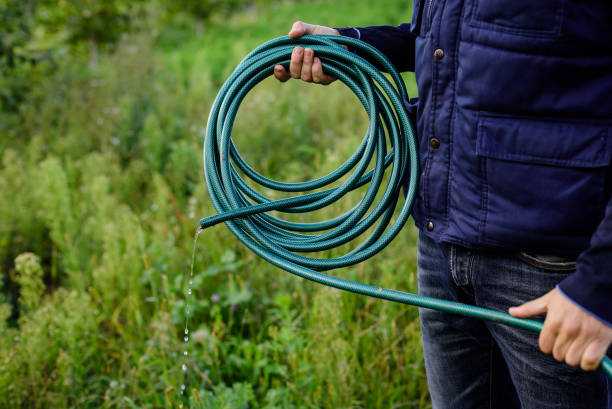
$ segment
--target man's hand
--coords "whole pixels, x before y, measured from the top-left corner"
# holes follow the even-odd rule
[[[578,366],[587,371],[596,369],[612,342],[612,328],[575,305],[556,289],[554,289],[541,297],[525,303],[520,306],[510,308],[509,313],[515,317],[526,318],[546,312],[546,318],[539,339],[540,350],[548,354],[552,353],[555,359],[561,362],[565,361],[569,366]]]
[[[283,83],[290,78],[300,78],[304,81],[325,84],[333,82],[336,78],[323,72],[322,64],[320,59],[314,56],[313,50],[309,48],[295,47],[292,54],[288,73],[282,65],[276,65],[274,71],[274,76]],[[339,32],[335,29],[323,26],[313,25],[299,21],[294,23],[288,37],[296,39],[306,34],[315,35],[320,35],[324,34],[333,35],[339,35]]]

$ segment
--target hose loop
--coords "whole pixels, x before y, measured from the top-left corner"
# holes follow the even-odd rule
[[[368,296],[496,322],[538,332],[543,328],[540,321],[516,318],[504,312],[422,296],[346,280],[319,272],[353,265],[371,257],[387,246],[400,231],[408,219],[415,197],[419,172],[417,144],[414,129],[402,102],[408,100],[405,84],[396,69],[384,55],[366,43],[345,36],[307,35],[295,40],[285,37],[274,39],[256,48],[240,63],[219,91],[209,114],[204,147],[204,172],[210,196],[218,214],[199,220],[202,229],[224,222],[233,234],[252,251],[274,265],[303,278],[325,285]],[[310,47],[321,60],[326,73],[333,75],[350,88],[362,104],[370,120],[367,130],[354,154],[335,170],[324,176],[306,182],[290,183],[272,180],[258,173],[241,157],[231,138],[232,129],[238,108],[248,92],[261,81],[273,74],[274,67],[278,64],[288,67],[295,46]],[[332,205],[354,190],[368,185],[359,202],[348,211],[332,219],[307,223],[298,223],[268,214],[271,210],[283,213],[307,213]],[[352,250],[335,258],[328,259],[306,256],[302,254],[337,248],[347,243],[361,240]],[[295,196],[278,200],[273,200],[256,191],[245,179],[249,179],[252,184],[277,191],[299,193]],[[612,361],[605,356],[600,367],[612,380]],[[402,185],[406,192],[401,208],[397,211]],[[381,73],[377,66],[390,74],[391,81]],[[349,52],[344,46],[356,52]]]

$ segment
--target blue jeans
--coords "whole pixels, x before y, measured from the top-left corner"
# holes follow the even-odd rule
[[[601,371],[585,372],[554,360],[552,356],[542,353],[538,347],[538,337],[536,333],[512,327],[427,309],[420,309],[423,347],[428,383],[434,409],[508,408],[539,409],[563,408],[572,409],[599,409],[612,408],[612,384]],[[419,294],[505,311],[510,307],[538,297],[546,293],[571,272],[565,264],[531,261],[527,257],[499,252],[476,251],[458,246],[435,242],[420,232],[418,250]]]

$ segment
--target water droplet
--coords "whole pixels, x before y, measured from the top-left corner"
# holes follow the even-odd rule
[[[186,364],[182,364],[182,369],[183,371],[187,371],[187,367]]]
[[[192,291],[190,287],[188,290],[188,294],[191,295],[192,293]]]
[[[182,384],[181,386],[181,390],[185,390],[186,388],[185,384]]]
[[[185,342],[188,342],[189,339],[188,336],[185,336],[184,339]]]
[[[184,351],[184,356],[187,356],[188,355],[188,351]]]
[[[182,409],[183,408],[183,404],[181,402],[179,405],[179,409]]]
[[[187,334],[189,333],[189,331],[186,327],[184,332],[186,333],[184,334]]]
[[[189,281],[189,282],[190,287],[193,283],[193,281],[191,278]]]

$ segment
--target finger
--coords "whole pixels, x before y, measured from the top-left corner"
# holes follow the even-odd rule
[[[307,47],[304,51],[304,55],[302,67],[301,72],[301,79],[307,82],[312,82],[312,68],[314,56],[313,50]]]
[[[278,80],[282,82],[286,82],[290,77],[290,75],[285,68],[281,65],[276,65],[274,68],[274,75]]]
[[[295,39],[300,37],[303,35],[307,34],[311,34],[312,29],[312,25],[301,21],[296,21],[293,25],[289,33],[289,37]]]
[[[510,308],[509,311],[510,314],[516,317],[525,318],[544,313],[547,311],[548,297],[548,293],[546,295],[525,303],[519,306]]]
[[[324,74],[322,64],[320,58],[316,57],[314,59],[312,70],[313,82],[323,84],[328,84],[334,81],[336,78],[330,75]]]
[[[606,343],[599,341],[595,341],[587,346],[582,356],[580,364],[581,368],[586,371],[591,371],[597,369],[600,363],[606,352],[607,348]]]
[[[303,48],[299,47],[295,47],[292,53],[290,65],[290,73],[292,78],[300,78],[301,74],[303,58]]]
[[[549,354],[552,352],[556,339],[558,335],[561,324],[561,320],[549,314],[546,318],[543,325],[539,338],[539,345],[541,350],[545,353]]]
[[[580,323],[575,320],[566,320],[563,324],[559,333],[555,339],[552,352],[553,356],[556,360],[561,362],[565,361],[567,352],[569,348],[572,344],[577,336],[580,328]]]
[[[572,343],[569,347],[565,355],[565,361],[568,365],[573,366],[578,366],[581,362],[584,352],[589,344],[587,341],[588,337],[587,332],[582,332]]]

